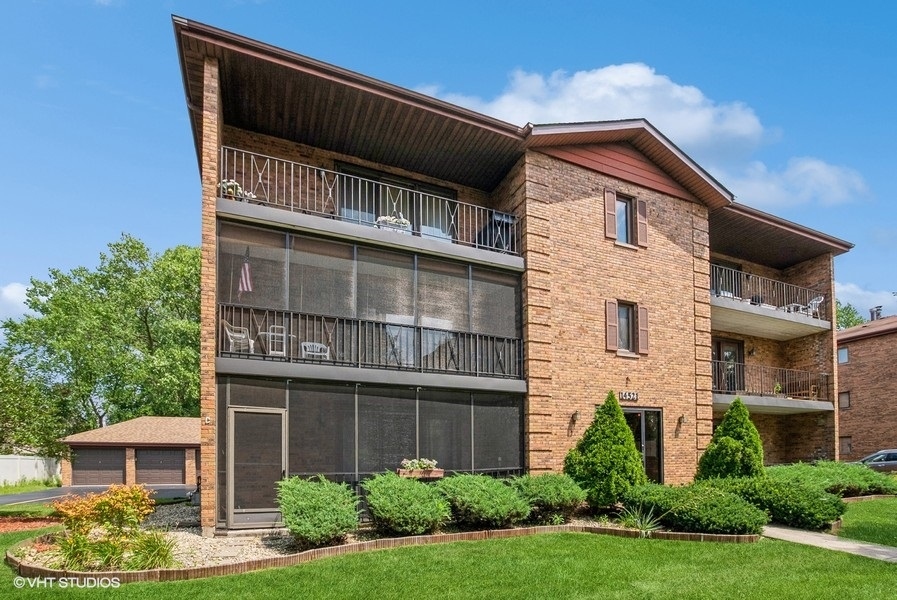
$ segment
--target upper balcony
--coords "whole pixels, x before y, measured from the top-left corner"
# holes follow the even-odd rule
[[[830,299],[821,292],[718,265],[711,265],[711,317],[713,330],[717,330],[782,341],[789,340],[830,330],[832,326],[827,317],[830,313]]]
[[[515,215],[441,196],[424,189],[412,189],[398,184],[388,183],[228,147],[221,147],[219,197],[322,217],[412,236],[517,256],[519,252],[519,223]]]
[[[740,397],[751,412],[764,413],[792,414],[806,412],[830,412],[834,410],[831,387],[832,379],[829,373],[825,373],[724,360],[715,360],[711,362],[714,409],[724,411],[736,396]]]

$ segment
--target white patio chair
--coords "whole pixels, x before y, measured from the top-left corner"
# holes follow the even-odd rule
[[[229,343],[229,352],[241,352],[247,350],[251,353],[254,353],[254,341],[250,336],[249,328],[243,327],[238,327],[231,325],[227,320],[222,320],[225,333]]]
[[[300,346],[301,350],[301,358],[305,359],[308,358],[320,360],[330,360],[330,349],[326,344],[315,342],[301,342]]]
[[[824,300],[824,296],[817,296],[809,301],[804,312],[806,315],[817,318],[821,318],[820,309],[821,305]]]

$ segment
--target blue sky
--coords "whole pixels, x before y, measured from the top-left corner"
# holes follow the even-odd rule
[[[50,268],[95,267],[107,244],[129,232],[158,252],[177,244],[199,244],[199,179],[170,16],[174,13],[396,84],[443,98],[517,124],[645,117],[716,177],[744,203],[854,243],[856,248],[835,260],[837,296],[865,314],[879,304],[887,316],[897,311],[897,123],[894,107],[897,84],[897,3],[881,0],[852,4],[825,0],[805,1],[560,2],[494,1],[410,2],[232,1],[45,0],[15,2],[6,7],[0,68],[5,80],[0,99],[0,184],[4,188],[0,238],[0,317],[19,316],[29,278],[46,279]]]

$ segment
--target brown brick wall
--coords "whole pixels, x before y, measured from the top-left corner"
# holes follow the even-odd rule
[[[204,90],[202,112],[201,172],[202,186],[201,250],[201,289],[200,322],[201,344],[200,365],[201,461],[201,513],[200,518],[203,535],[212,535],[215,527],[216,503],[215,483],[216,479],[216,390],[215,379],[216,317],[216,223],[215,204],[217,195],[218,171],[218,160],[220,141],[218,125],[221,121],[218,65],[216,59],[206,58],[204,65]]]
[[[880,449],[897,448],[897,381],[892,366],[897,350],[897,332],[889,334],[846,342],[841,346],[848,348],[849,362],[838,365],[839,392],[850,392],[850,408],[840,409],[840,436],[851,437],[852,453],[841,456],[842,460],[855,460]]]
[[[60,460],[61,481],[61,485],[67,487],[72,485],[72,465],[70,460],[64,458]]]
[[[136,452],[134,447],[125,447],[125,485],[132,485],[136,483]]]
[[[534,152],[527,155],[524,248],[527,269],[524,279],[524,315],[529,393],[527,412],[530,469],[536,472],[562,469],[563,458],[589,424],[595,405],[602,403],[609,389],[638,391],[639,402],[620,404],[663,410],[665,482],[687,482],[694,474],[698,450],[706,446],[712,426],[709,361],[709,262],[707,212],[703,206],[652,191]],[[605,302],[608,298],[629,301],[649,308],[650,353],[636,358],[626,357],[605,350]],[[604,237],[603,191],[607,188],[648,201],[649,241],[647,249],[626,247]],[[584,417],[571,427],[570,417],[576,410]],[[679,415],[686,416],[688,422],[676,431]]]

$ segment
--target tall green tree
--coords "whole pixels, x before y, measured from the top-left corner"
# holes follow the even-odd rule
[[[59,410],[41,390],[38,386],[28,380],[25,372],[7,352],[0,352],[0,454],[36,454],[44,456],[60,456],[64,454],[65,447],[58,441],[58,433],[61,429],[61,416]]]
[[[750,419],[749,412],[740,397],[736,397],[725,414],[722,421],[715,431],[709,444],[699,461],[695,480],[730,477],[755,477],[763,475],[763,452],[762,441],[756,427]]]
[[[4,321],[7,350],[26,375],[26,380],[40,389],[43,396],[54,404],[62,421],[60,434],[97,427],[143,415],[198,416],[199,396],[199,249],[180,245],[157,256],[135,237],[125,235],[108,246],[110,252],[101,254],[97,269],[78,267],[67,273],[53,268],[47,281],[33,279],[25,297],[30,314],[19,320]]]
[[[840,330],[860,325],[866,322],[866,320],[855,307],[848,303],[843,305],[840,300],[836,300],[836,308],[837,328]]]
[[[635,445],[634,438],[613,391],[609,391],[604,404],[596,409],[594,419],[574,448],[569,451],[564,461],[564,472],[586,490],[588,503],[593,508],[598,509],[615,504],[631,486],[648,483],[641,454]]]

